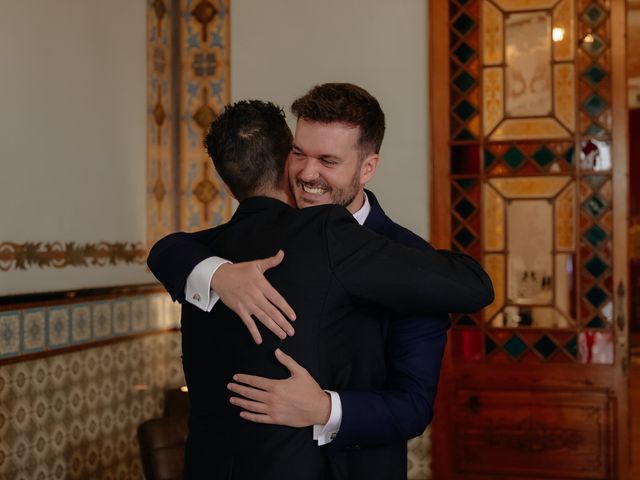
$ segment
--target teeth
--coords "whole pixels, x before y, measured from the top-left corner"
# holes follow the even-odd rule
[[[320,187],[312,187],[305,185],[303,185],[303,190],[308,193],[318,195],[322,195],[326,190]]]

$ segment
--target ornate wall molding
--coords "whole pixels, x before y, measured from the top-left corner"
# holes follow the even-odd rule
[[[54,268],[99,266],[125,264],[144,264],[147,253],[145,246],[140,242],[102,242],[81,244],[74,242],[33,242],[17,243],[8,241],[0,243],[0,271],[19,270],[26,270],[33,267],[50,267]]]

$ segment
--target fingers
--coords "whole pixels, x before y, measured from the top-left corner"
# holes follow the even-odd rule
[[[261,402],[252,401],[244,398],[236,397],[230,397],[230,403],[241,408],[252,412],[265,414],[268,410],[268,406]]]
[[[295,333],[293,328],[284,319],[280,322],[286,323],[284,324],[285,330],[281,326],[262,310],[257,307],[254,310],[254,316],[267,328],[282,340],[284,340],[288,335],[292,335]]]
[[[267,378],[258,376],[242,374],[236,374],[232,377],[234,381],[247,385],[255,389],[259,389],[263,391],[268,391],[272,386],[275,381]],[[234,389],[237,384],[231,383],[228,386],[228,388],[237,393],[245,394],[239,391]],[[249,396],[249,398],[255,399],[259,400],[260,399],[254,396]],[[246,389],[245,392],[250,393]],[[243,387],[243,384],[238,386]]]
[[[276,266],[280,264],[284,257],[284,252],[281,250],[279,250],[276,255],[260,260],[256,261],[256,266],[257,264],[259,270],[263,273],[267,270]]]
[[[293,321],[296,319],[296,315],[294,311],[278,291],[265,279],[265,285],[262,287],[265,298],[273,305],[278,308],[273,308],[275,316],[276,314],[283,318],[281,312],[290,320]]]
[[[244,312],[238,314],[245,325],[249,331],[252,337],[256,344],[262,344],[262,338],[260,334],[256,324],[252,317],[248,313]]]
[[[252,413],[243,410],[240,414],[241,418],[251,421],[255,423],[270,424],[276,424],[275,420],[268,415]]]
[[[297,372],[304,370],[304,368],[299,364],[290,356],[286,354],[279,348],[275,350],[275,355],[278,361],[287,368],[292,375]]]

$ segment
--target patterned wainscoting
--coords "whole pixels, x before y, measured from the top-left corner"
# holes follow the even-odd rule
[[[164,293],[93,301],[0,313],[0,422],[0,480],[37,479],[142,479],[136,432],[137,426],[146,419],[161,415],[165,390],[184,384],[180,358],[180,334],[175,329],[178,323],[177,308]]]

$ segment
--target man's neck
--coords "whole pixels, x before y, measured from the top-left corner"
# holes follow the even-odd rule
[[[286,191],[276,188],[263,188],[255,191],[253,193],[250,197],[265,197],[275,199],[287,204],[290,206],[295,207],[295,203],[293,198],[291,194]]]

